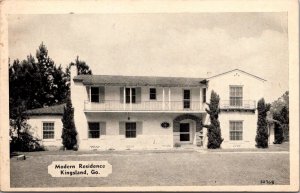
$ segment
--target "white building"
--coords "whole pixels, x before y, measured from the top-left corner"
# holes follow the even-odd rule
[[[175,146],[184,146],[188,145],[206,148],[207,141],[206,130],[202,125],[209,124],[209,116],[205,111],[212,89],[220,95],[220,113],[219,118],[223,141],[222,148],[242,148],[255,147],[255,140],[257,124],[257,115],[256,104],[258,100],[264,96],[263,89],[265,80],[249,73],[237,69],[205,79],[201,78],[148,77],[138,76],[81,75],[77,75],[76,68],[71,68],[71,98],[74,109],[74,117],[76,128],[78,132],[78,144],[80,150],[92,150],[97,149],[101,150],[116,149],[120,150],[131,149],[169,149]],[[62,126],[55,122],[53,126],[54,134],[51,145],[61,146],[61,130]],[[35,121],[40,134],[47,131],[47,126],[42,125],[42,121],[52,122],[41,117],[37,118],[31,116],[31,123]],[[48,138],[42,141],[52,140]]]

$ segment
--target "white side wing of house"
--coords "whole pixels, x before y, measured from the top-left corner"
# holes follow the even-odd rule
[[[207,97],[207,102],[209,102],[212,90],[214,90],[220,97],[220,108],[224,108],[220,113],[219,118],[221,129],[222,137],[224,140],[222,144],[222,148],[251,148],[255,147],[255,140],[257,124],[257,112],[256,108],[258,100],[264,97],[264,84],[265,80],[259,78],[243,72],[238,70],[232,71],[209,79]],[[243,105],[240,109],[235,109],[230,107],[230,86],[242,86],[243,98]],[[242,140],[230,140],[230,121],[243,121],[243,135]],[[206,124],[210,123],[209,122],[209,115],[206,119]]]

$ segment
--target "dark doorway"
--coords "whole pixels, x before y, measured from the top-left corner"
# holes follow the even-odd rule
[[[190,140],[190,124],[188,123],[180,123],[180,141],[187,142],[191,141]]]

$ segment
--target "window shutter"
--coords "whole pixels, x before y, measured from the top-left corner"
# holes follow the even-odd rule
[[[90,86],[86,86],[87,95],[88,97],[88,101],[92,101],[90,99]]]
[[[136,103],[141,103],[141,87],[137,87],[136,90]]]
[[[105,87],[103,86],[101,87],[99,87],[99,93],[100,103],[104,103],[105,101]]]
[[[120,87],[120,103],[123,103],[124,101],[124,87]]]
[[[139,122],[135,123],[137,124],[137,135],[142,135],[143,131],[143,122]]]
[[[125,136],[125,122],[119,122],[119,135],[121,135]]]
[[[106,135],[106,122],[100,122],[100,138],[101,136],[102,135]]]

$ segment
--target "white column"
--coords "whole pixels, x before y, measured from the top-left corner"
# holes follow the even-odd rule
[[[89,102],[91,102],[91,86],[89,86]]]
[[[165,91],[163,86],[163,102],[162,107],[164,111],[165,105]]]
[[[126,88],[124,85],[123,96],[123,107],[125,111],[126,109]]]
[[[130,88],[130,110],[132,110],[132,88]]]
[[[168,91],[169,103],[169,110],[171,110],[171,91],[170,86]]]
[[[201,92],[202,88],[200,86],[199,97],[199,107],[201,111],[202,107],[202,103],[201,99],[202,97],[201,96]]]

